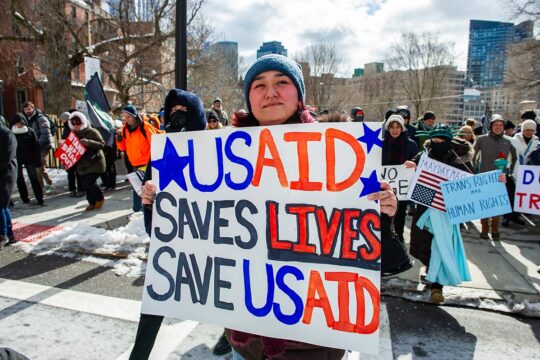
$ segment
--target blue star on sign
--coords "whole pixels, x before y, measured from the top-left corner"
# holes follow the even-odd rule
[[[361,177],[360,179],[363,184],[363,187],[361,193],[359,197],[368,196],[366,195],[380,191],[380,184],[377,178],[377,175],[375,170],[373,170],[369,177],[365,178]]]
[[[187,191],[187,187],[184,175],[184,168],[190,163],[190,156],[179,156],[171,140],[167,137],[163,157],[159,160],[152,161],[152,167],[159,171],[159,186],[161,191],[169,185],[171,181],[175,181],[184,191]]]
[[[357,140],[365,143],[367,147],[369,153],[374,145],[379,145],[382,149],[382,141],[379,137],[379,136],[381,132],[381,128],[380,128],[375,131],[371,130],[371,128],[364,123],[362,123],[363,125],[364,135],[358,138],[357,139]]]

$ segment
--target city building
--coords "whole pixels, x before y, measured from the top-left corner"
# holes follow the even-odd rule
[[[481,91],[473,88],[464,88],[463,103],[463,121],[469,118],[474,118],[477,122],[485,114],[486,106],[485,102],[481,99]]]
[[[220,61],[221,73],[226,72],[228,76],[234,79],[238,79],[238,43],[233,41],[220,41],[210,45],[208,48]]]
[[[279,54],[284,56],[288,56],[288,52],[286,48],[283,46],[281,42],[277,41],[273,41],[269,42],[264,42],[261,46],[257,51],[257,58],[261,58],[259,57],[270,54]]]
[[[469,40],[467,66],[467,79],[473,86],[486,87],[498,86],[503,82],[506,63],[507,61],[507,49],[510,44],[524,40],[533,36],[533,23],[528,21],[515,25],[513,23],[493,21],[471,20],[469,30]]]

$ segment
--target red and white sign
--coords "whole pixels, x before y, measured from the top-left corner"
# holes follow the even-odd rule
[[[55,156],[61,161],[65,168],[67,170],[73,166],[82,156],[86,151],[86,147],[82,144],[77,136],[71,131],[66,139],[58,149],[55,153]]]

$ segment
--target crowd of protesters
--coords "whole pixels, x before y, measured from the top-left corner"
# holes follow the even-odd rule
[[[307,124],[315,122],[363,122],[366,114],[362,108],[354,107],[349,113],[322,111],[318,114],[305,103],[305,88],[301,70],[295,62],[283,56],[269,55],[258,59],[245,75],[244,93],[247,109],[233,112],[230,119],[219,97],[215,98],[210,109],[205,110],[199,98],[194,94],[174,89],[168,95],[164,107],[159,114],[148,116],[129,103],[122,110],[123,121],[115,122],[115,140],[112,146],[106,146],[104,140],[82,112],[71,110],[59,116],[63,126],[62,140],[72,131],[88,150],[68,173],[70,197],[79,197],[85,194],[88,204],[86,211],[98,210],[105,205],[103,190],[114,190],[116,186],[116,171],[114,163],[122,152],[129,171],[141,171],[145,176],[141,194],[133,191],[133,211],[145,210],[145,223],[148,231],[151,218],[151,208],[156,189],[150,180],[149,171],[152,135],[180,131],[217,130],[227,127],[264,126],[283,124]],[[472,174],[500,169],[506,175],[499,180],[505,182],[511,202],[515,191],[515,179],[519,165],[540,165],[539,123],[534,111],[523,112],[519,124],[514,124],[498,114],[488,114],[479,121],[468,119],[459,127],[449,126],[432,111],[427,111],[412,124],[412,111],[404,104],[388,110],[383,121],[382,165],[403,165],[414,169],[423,155]],[[375,195],[381,200],[382,226],[381,237],[394,238],[405,250],[405,222],[408,207],[412,220],[409,253],[424,265],[433,303],[444,302],[443,287],[470,280],[459,226],[450,224],[445,214],[408,201],[397,201],[388,186]],[[1,129],[0,206],[1,214],[0,247],[16,241],[12,231],[9,204],[16,183],[22,203],[28,203],[30,199],[23,172],[25,168],[37,205],[44,205],[44,194],[50,193],[54,185],[46,170],[47,155],[54,146],[52,122],[29,101],[23,105],[24,113],[19,113]],[[342,358],[343,351],[278,339],[273,339],[227,330],[213,350],[216,355],[229,353],[233,344],[234,359],[274,356],[273,352],[301,354],[310,358]],[[131,359],[146,358],[150,352],[163,317],[142,314]],[[480,239],[500,240],[499,217],[481,219]],[[510,226],[511,222],[521,226],[526,225],[519,213],[510,213],[503,216],[502,226]],[[456,271],[454,278],[442,275],[432,264],[435,258]],[[433,242],[455,244],[453,257],[440,250],[434,251]],[[410,268],[410,262],[406,253],[406,259],[387,273],[396,273]],[[270,98],[279,99],[283,111],[278,111],[275,106],[265,107]],[[101,176],[102,188],[96,183]]]

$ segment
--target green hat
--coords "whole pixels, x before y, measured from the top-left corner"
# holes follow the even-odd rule
[[[437,124],[439,125],[434,126],[432,130],[428,132],[428,137],[429,139],[436,138],[445,138],[449,140],[452,140],[454,136],[453,131],[449,126],[441,124]]]

